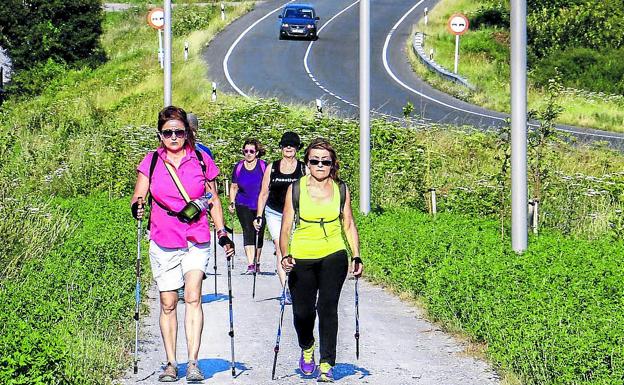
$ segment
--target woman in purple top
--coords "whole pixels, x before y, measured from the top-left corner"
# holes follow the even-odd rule
[[[204,377],[197,364],[203,326],[203,315],[201,297],[201,286],[207,270],[210,248],[210,232],[207,214],[209,210],[217,230],[218,242],[229,256],[234,255],[234,245],[226,234],[222,210],[214,180],[220,171],[207,154],[195,148],[195,139],[184,110],[170,105],[159,112],[158,119],[158,137],[161,143],[158,149],[147,154],[137,168],[137,180],[131,203],[133,216],[137,219],[142,219],[144,212],[143,202],[148,193],[152,196],[150,219],[151,224],[149,254],[153,275],[160,292],[160,327],[168,363],[159,377],[159,381],[166,382],[178,381],[178,373],[176,358],[178,288],[185,287],[185,327],[188,356],[187,381],[202,381]],[[208,202],[211,206],[207,210],[195,211],[195,215],[181,215],[189,205]],[[178,189],[173,176],[178,178],[182,188]],[[182,195],[183,191],[193,203],[188,203]]]
[[[235,165],[232,174],[232,184],[229,193],[230,202],[229,211],[232,213],[236,212],[243,231],[244,245],[245,253],[248,261],[247,274],[259,273],[260,256],[263,245],[264,232],[265,226],[261,226],[257,232],[252,223],[256,216],[257,204],[258,196],[260,192],[263,175],[266,168],[266,164],[261,158],[265,152],[259,141],[255,139],[247,139],[244,143],[242,151],[244,156],[242,160]],[[255,241],[256,235],[258,238],[257,242],[256,263],[254,267],[254,255]]]

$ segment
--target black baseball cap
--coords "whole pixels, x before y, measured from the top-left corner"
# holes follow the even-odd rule
[[[282,135],[282,136],[279,143],[280,147],[291,146],[292,146],[298,149],[301,147],[301,141],[299,135],[294,132],[288,131]]]

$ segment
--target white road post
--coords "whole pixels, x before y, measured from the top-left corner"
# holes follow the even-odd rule
[[[171,23],[171,0],[165,0],[164,3],[164,103],[165,107],[172,105],[172,87],[171,80],[172,82],[171,53],[172,42]]]
[[[216,102],[217,98],[217,86],[216,82],[213,81],[212,83],[212,87],[211,100],[212,102]]]
[[[225,21],[226,18],[225,13],[225,7],[224,3],[221,3],[221,17],[222,21]]]
[[[526,84],[527,56],[526,0],[511,0],[511,162],[512,214],[512,249],[519,254],[526,250],[528,234],[527,223],[527,94]]]
[[[359,102],[360,108],[360,211],[364,214],[370,213],[370,107],[370,0],[361,0],[359,7],[360,14],[359,43],[359,57],[360,63],[359,68],[360,72],[359,76],[360,88]]]
[[[430,60],[433,60],[434,53],[434,49],[432,48],[430,48],[429,57]]]
[[[428,7],[425,7],[424,10],[424,23],[426,27],[428,24]]]
[[[189,44],[188,41],[185,41],[184,46],[184,61],[187,61],[188,59],[189,48]]]

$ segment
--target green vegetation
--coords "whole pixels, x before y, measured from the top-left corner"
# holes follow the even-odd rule
[[[5,0],[0,8],[0,45],[9,51],[16,74],[12,78],[11,90],[19,92],[32,92],[32,82],[28,79],[33,75],[67,65],[97,65],[105,59],[99,40],[102,30],[101,22],[103,18],[100,0],[76,0],[72,1],[54,0]]]
[[[496,221],[445,214],[434,217],[409,209],[398,209],[358,220],[368,277],[423,299],[430,316],[451,328],[468,333],[474,341],[487,344],[487,355],[503,369],[513,371],[524,384],[620,384],[624,375],[624,336],[621,326],[624,322],[624,314],[621,310],[624,299],[624,273],[621,268],[621,257],[624,244],[606,239],[590,242],[575,238],[565,238],[556,233],[548,232],[530,240],[531,246],[521,257],[510,250],[509,244],[500,242]]]
[[[131,326],[135,279],[134,262],[136,255],[136,224],[128,220],[128,203],[123,200],[110,200],[106,197],[91,196],[87,198],[58,199],[53,202],[58,209],[71,215],[62,214],[60,225],[71,230],[23,262],[19,274],[12,278],[0,281],[0,382],[4,384],[87,384],[108,383],[129,366],[128,352],[133,335]],[[33,237],[36,241],[45,240],[46,232]],[[147,284],[150,273],[143,275]],[[60,214],[50,213],[54,217]]]
[[[622,296],[615,261],[622,252],[624,189],[624,155],[599,146],[577,147],[542,133],[531,138],[531,195],[541,198],[545,234],[531,240],[531,251],[521,258],[508,253],[507,225],[509,217],[508,141],[505,134],[487,133],[468,128],[408,127],[375,119],[372,123],[372,206],[378,214],[358,220],[371,276],[421,296],[429,305],[432,315],[488,344],[491,359],[503,368],[514,371],[528,383],[609,383],[621,379],[621,353],[612,342],[621,339],[619,314],[605,315]],[[9,384],[32,383],[108,383],[127,366],[131,339],[136,229],[128,211],[128,198],[133,189],[136,165],[157,143],[155,136],[156,116],[162,105],[161,73],[156,58],[157,36],[145,23],[145,8],[106,15],[102,44],[110,61],[96,68],[53,68],[38,75],[44,91],[36,98],[10,98],[0,110],[0,135],[12,139],[0,142],[0,225],[9,242],[0,258],[6,268],[0,277],[0,382]],[[241,139],[253,135],[268,147],[268,161],[279,157],[278,139],[287,128],[299,131],[305,144],[319,135],[331,139],[340,155],[340,173],[353,191],[353,203],[358,203],[358,147],[346,138],[358,137],[358,122],[318,116],[311,109],[280,104],[275,100],[246,100],[220,95],[217,103],[210,102],[210,88],[199,52],[224,24],[214,7],[193,7],[175,9],[180,27],[174,35],[173,102],[200,116],[200,140],[211,147],[221,170],[227,175],[240,156]],[[427,209],[426,190],[437,187],[439,216],[435,221],[418,213]],[[539,113],[546,118],[557,116],[559,99],[546,100]],[[249,8],[245,5],[226,10],[229,18],[237,17]],[[190,61],[182,61],[183,41],[190,41]],[[579,290],[578,304],[571,290]],[[462,215],[485,217],[471,220]],[[602,353],[613,349],[609,359]],[[599,338],[607,342],[594,347]],[[406,117],[412,111],[406,103]]]
[[[624,39],[620,29],[615,28],[622,12],[620,6],[612,2],[598,3],[566,1],[542,1],[528,7],[529,59],[529,109],[540,109],[546,96],[549,79],[555,79],[562,85],[559,103],[565,107],[557,122],[596,128],[624,133],[623,86],[620,52]],[[429,47],[435,50],[434,60],[449,69],[453,69],[455,38],[447,30],[446,23],[451,14],[461,12],[467,15],[471,22],[470,31],[460,38],[460,52],[459,73],[477,87],[477,91],[471,91],[453,84],[449,84],[427,70],[414,55],[409,41],[410,60],[417,73],[438,88],[464,100],[495,110],[509,112],[510,104],[509,73],[509,2],[461,0],[442,0],[430,13],[428,27],[421,21],[413,30],[426,33],[425,46],[428,53]]]

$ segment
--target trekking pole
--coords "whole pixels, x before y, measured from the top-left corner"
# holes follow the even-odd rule
[[[231,373],[234,378],[235,376],[235,364],[234,341],[234,337],[233,314],[232,289],[231,272],[231,263],[233,259],[232,257],[226,255],[228,270],[228,286],[229,308],[229,316],[230,330],[228,334],[231,338]]]
[[[275,380],[275,375],[277,358],[279,351],[279,347],[281,336],[282,325],[286,299],[286,289],[288,285],[289,274],[287,272],[286,277],[285,284],[283,288],[281,300],[280,317],[278,327],[276,340],[276,344],[274,348],[274,358],[272,368],[272,380]]]
[[[358,285],[359,279],[357,276],[355,279],[355,332],[354,336],[356,341],[356,359],[359,359],[359,339],[360,335],[359,330],[359,302]]]
[[[138,345],[139,323],[140,299],[140,278],[141,268],[140,264],[141,254],[142,226],[142,219],[138,219],[137,226],[137,255],[135,268],[136,272],[135,300],[135,312],[134,316],[135,322],[135,340],[134,363],[134,374],[138,374]],[[137,200],[139,207],[143,206],[143,198],[139,197]]]
[[[214,273],[214,290],[215,296],[216,298],[217,292],[217,242],[216,224],[213,227],[213,246],[214,266],[213,265]]]
[[[257,259],[258,255],[257,250],[259,232],[257,230],[255,235],[254,242],[254,264],[253,277],[253,281],[252,298],[255,298],[256,281],[258,264]]]

